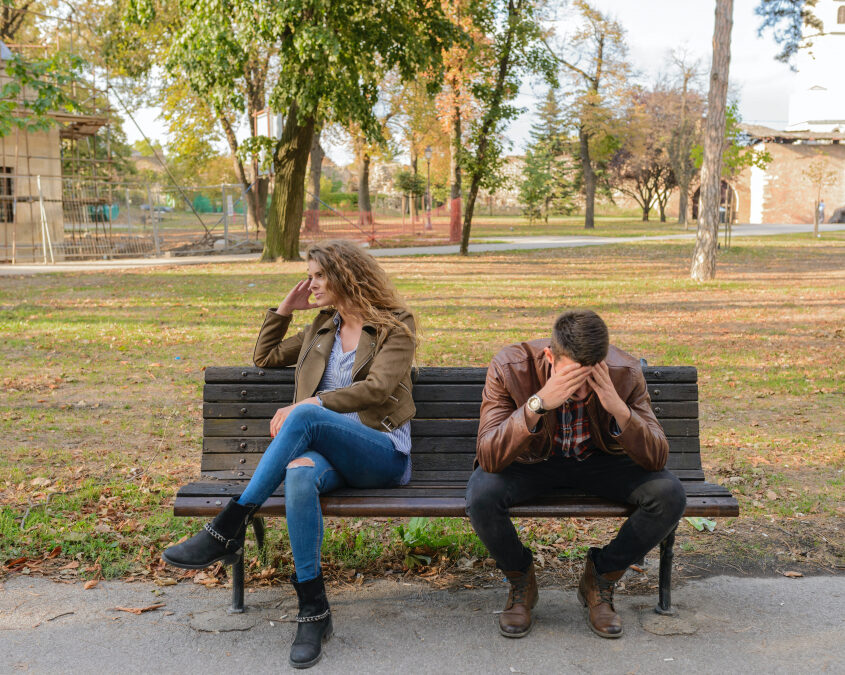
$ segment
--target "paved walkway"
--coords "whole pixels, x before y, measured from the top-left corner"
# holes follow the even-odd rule
[[[101,271],[164,266],[174,266],[257,261],[261,254],[249,254],[190,256],[110,260],[58,263],[54,265],[32,264],[0,265],[0,275],[29,275],[43,273]],[[469,246],[469,252],[474,253],[594,246],[665,240],[694,240],[695,231],[680,234],[636,237],[603,237],[589,236],[497,237],[493,239],[480,239]],[[733,237],[754,236],[764,236],[812,232],[814,226],[799,224],[780,224],[776,225],[736,225],[733,229]],[[421,255],[452,255],[460,252],[457,245],[372,249],[371,253],[377,257],[399,257]],[[827,224],[820,226],[821,232],[845,230],[845,224]]]
[[[573,590],[542,586],[534,631],[521,640],[509,640],[497,634],[497,613],[507,596],[505,584],[491,578],[491,588],[436,590],[419,583],[381,580],[341,589],[329,588],[336,635],[327,643],[323,659],[310,673],[380,673],[391,674],[511,673],[736,673],[751,674],[845,673],[845,575],[794,579],[713,577],[688,583],[672,593],[679,615],[661,618],[652,611],[656,597],[620,595],[617,603],[626,631],[620,640],[606,640],[591,634]],[[261,589],[246,594],[248,613],[233,617],[225,614],[230,592],[187,583],[161,588],[149,583],[102,582],[93,590],[17,575],[0,585],[0,673],[261,673],[294,672],[286,662],[295,627],[296,598],[290,587]],[[164,606],[137,616],[114,608],[142,608],[158,603]]]

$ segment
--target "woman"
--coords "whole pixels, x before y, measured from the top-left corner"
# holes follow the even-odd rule
[[[283,481],[287,522],[296,572],[291,579],[299,598],[298,629],[290,654],[290,664],[301,669],[312,666],[320,659],[322,644],[332,634],[332,623],[319,562],[324,525],[318,495],[345,485],[362,488],[394,486],[410,480],[410,420],[416,411],[411,394],[411,368],[416,346],[416,323],[376,260],[354,243],[338,240],[313,245],[307,250],[308,279],[297,283],[276,309],[268,311],[255,346],[254,361],[258,367],[280,367],[296,364],[294,404],[279,409],[270,422],[272,440],[241,497],[230,501],[221,513],[194,537],[163,552],[166,563],[194,570],[221,560],[228,565],[238,558],[251,516]],[[310,326],[295,336],[284,338],[295,311],[322,308]]]

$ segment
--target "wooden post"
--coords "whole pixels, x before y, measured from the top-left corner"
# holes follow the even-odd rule
[[[147,190],[149,214],[152,224],[155,254],[159,258],[161,254],[158,237],[158,231],[157,222],[153,208],[153,205],[149,185],[147,185]]]
[[[226,201],[226,193],[225,186],[221,184],[221,207],[224,230],[224,250],[228,248],[228,205]]]
[[[41,176],[37,175],[37,183],[39,198],[39,202],[42,232],[42,244],[44,256],[44,264],[47,264],[47,248],[49,248],[50,260],[51,264],[55,263],[52,243],[46,216],[46,211],[44,206],[42,186],[41,185]],[[46,239],[46,246],[45,243],[45,237]]]

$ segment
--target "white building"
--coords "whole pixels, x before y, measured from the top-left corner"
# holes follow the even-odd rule
[[[800,50],[797,56],[798,84],[790,99],[787,131],[845,132],[845,78],[842,71],[845,60],[845,0],[819,0],[813,12],[823,23],[823,34],[811,37],[808,31],[807,40],[812,44],[809,48]]]

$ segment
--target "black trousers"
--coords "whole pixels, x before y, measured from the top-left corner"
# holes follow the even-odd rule
[[[488,473],[477,467],[467,484],[466,511],[477,534],[501,569],[507,571],[525,571],[531,563],[531,552],[521,543],[509,515],[510,507],[540,496],[553,489],[561,487],[578,488],[596,496],[633,505],[637,508],[623,524],[615,538],[593,556],[597,572],[601,574],[624,569],[641,558],[664,539],[677,524],[685,509],[686,498],[684,488],[676,477],[666,469],[656,472],[646,471],[625,455],[615,456],[596,450],[584,461],[558,456],[533,464],[513,463],[499,473]]]

